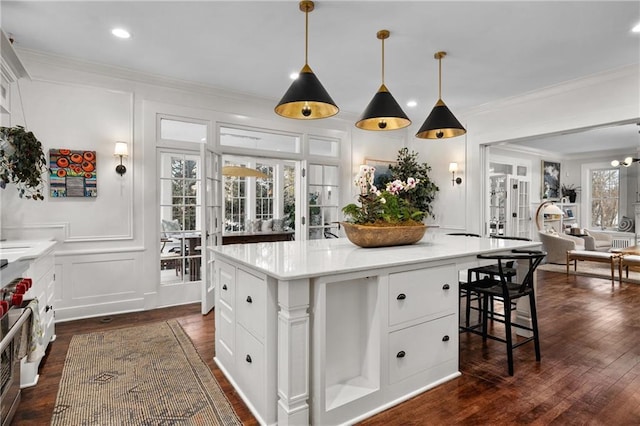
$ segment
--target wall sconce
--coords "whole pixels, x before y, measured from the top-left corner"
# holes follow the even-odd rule
[[[456,178],[455,175],[456,171],[458,171],[458,166],[456,162],[453,162],[449,164],[449,170],[452,174],[452,186],[455,186],[455,184],[461,184],[463,180],[459,177]]]
[[[615,160],[611,161],[611,166],[616,167],[620,166],[629,167],[635,162],[640,162],[640,158],[626,157],[622,162]]]
[[[128,146],[126,142],[116,142],[114,152],[114,156],[120,157],[120,164],[116,166],[115,170],[118,174],[122,176],[126,173],[126,168],[123,164],[123,157],[128,157]]]

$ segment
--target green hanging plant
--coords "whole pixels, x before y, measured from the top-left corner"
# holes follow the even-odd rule
[[[6,185],[12,183],[16,185],[20,198],[39,200],[44,200],[43,192],[44,186],[43,173],[48,170],[47,161],[42,148],[42,144],[31,131],[26,131],[21,125],[12,127],[0,127],[0,188],[4,189]]]

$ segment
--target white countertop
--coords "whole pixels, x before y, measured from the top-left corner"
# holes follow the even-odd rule
[[[258,270],[277,279],[284,280],[315,277],[338,273],[361,271],[375,268],[407,265],[429,261],[433,261],[492,252],[516,248],[535,248],[540,246],[540,242],[454,236],[427,233],[421,241],[414,245],[380,248],[361,248],[353,244],[347,238],[298,241],[226,245],[213,247],[216,256],[229,259]]]
[[[0,241],[0,258],[8,259],[9,265],[13,262],[24,260],[37,258],[56,245],[56,241],[50,240],[7,240],[5,241]]]

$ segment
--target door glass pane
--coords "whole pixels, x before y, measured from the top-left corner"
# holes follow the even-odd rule
[[[160,237],[161,245],[160,267],[161,271],[161,284],[167,284],[200,280],[201,251],[200,240],[202,231],[200,214],[201,194],[200,157],[196,155],[161,152],[159,168],[159,188],[161,231]]]
[[[309,239],[326,238],[332,238],[331,234],[338,235],[337,225],[338,215],[338,209],[339,191],[338,180],[339,170],[337,166],[310,164],[309,169],[308,199],[309,209],[308,213],[309,221]]]
[[[295,201],[296,203],[295,194],[295,166],[291,164],[285,164],[284,168],[283,207],[283,212],[285,221],[284,226],[285,230],[295,230]]]

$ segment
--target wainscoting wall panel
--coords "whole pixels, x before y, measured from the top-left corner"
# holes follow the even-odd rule
[[[82,254],[60,251],[56,252],[56,321],[63,321],[80,318],[140,310],[144,309],[145,282],[142,273],[143,250],[139,247],[132,250],[114,251],[107,251],[100,253]]]

